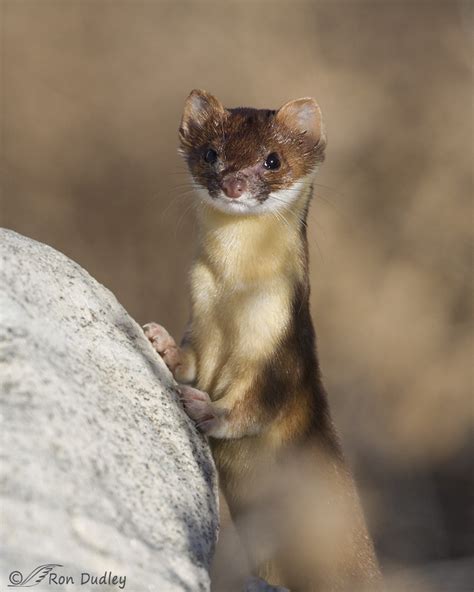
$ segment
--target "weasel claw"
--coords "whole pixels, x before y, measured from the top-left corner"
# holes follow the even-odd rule
[[[187,414],[195,423],[199,430],[206,434],[216,427],[220,420],[220,414],[213,405],[208,394],[195,388],[184,385],[180,385],[180,399]]]

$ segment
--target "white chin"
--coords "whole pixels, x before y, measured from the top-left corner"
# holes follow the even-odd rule
[[[258,203],[252,204],[245,201],[241,201],[240,198],[234,199],[224,198],[219,197],[215,199],[212,199],[212,206],[217,209],[223,212],[238,215],[243,215],[248,214],[254,212],[258,209]]]

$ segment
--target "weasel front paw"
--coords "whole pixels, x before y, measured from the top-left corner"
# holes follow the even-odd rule
[[[204,392],[189,386],[181,385],[179,387],[181,401],[187,414],[196,424],[199,430],[206,434],[211,435],[218,430],[221,424],[225,419],[224,417],[226,412],[216,407],[212,402],[208,394]]]
[[[165,363],[172,373],[174,374],[177,368],[182,362],[182,354],[181,350],[177,345],[175,341],[164,327],[156,323],[152,322],[143,326],[143,330],[153,347],[162,358]]]

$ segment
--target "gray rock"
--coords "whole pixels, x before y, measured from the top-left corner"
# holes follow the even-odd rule
[[[34,577],[44,577],[41,589],[66,589],[66,585],[45,585],[71,575],[76,586],[67,585],[67,590],[118,590],[121,582],[97,585],[90,580],[81,586],[81,572],[100,577],[106,572],[127,578],[124,590],[164,592],[209,590],[208,570],[218,529],[216,476],[209,448],[180,407],[171,375],[145,338],[141,330],[109,292],[78,265],[51,248],[7,230],[0,230],[0,391],[1,395],[0,536],[0,589],[24,579],[38,566],[52,564]]]

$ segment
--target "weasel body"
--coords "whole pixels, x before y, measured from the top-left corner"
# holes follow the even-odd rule
[[[308,254],[306,224],[314,174],[324,158],[325,136],[320,110],[313,98],[290,101],[278,110],[225,109],[217,99],[204,91],[192,91],[186,102],[180,129],[181,148],[198,191],[199,248],[191,273],[191,319],[180,349],[161,325],[147,324],[145,331],[180,383],[193,386],[181,386],[183,405],[200,429],[209,436],[223,492],[246,547],[255,573],[275,584],[306,591],[355,591],[378,585],[379,575],[374,552],[328,409],[327,397],[322,385],[309,306]],[[261,538],[251,531],[257,523]],[[327,519],[329,505],[335,517]],[[315,549],[307,554],[313,540]]]

